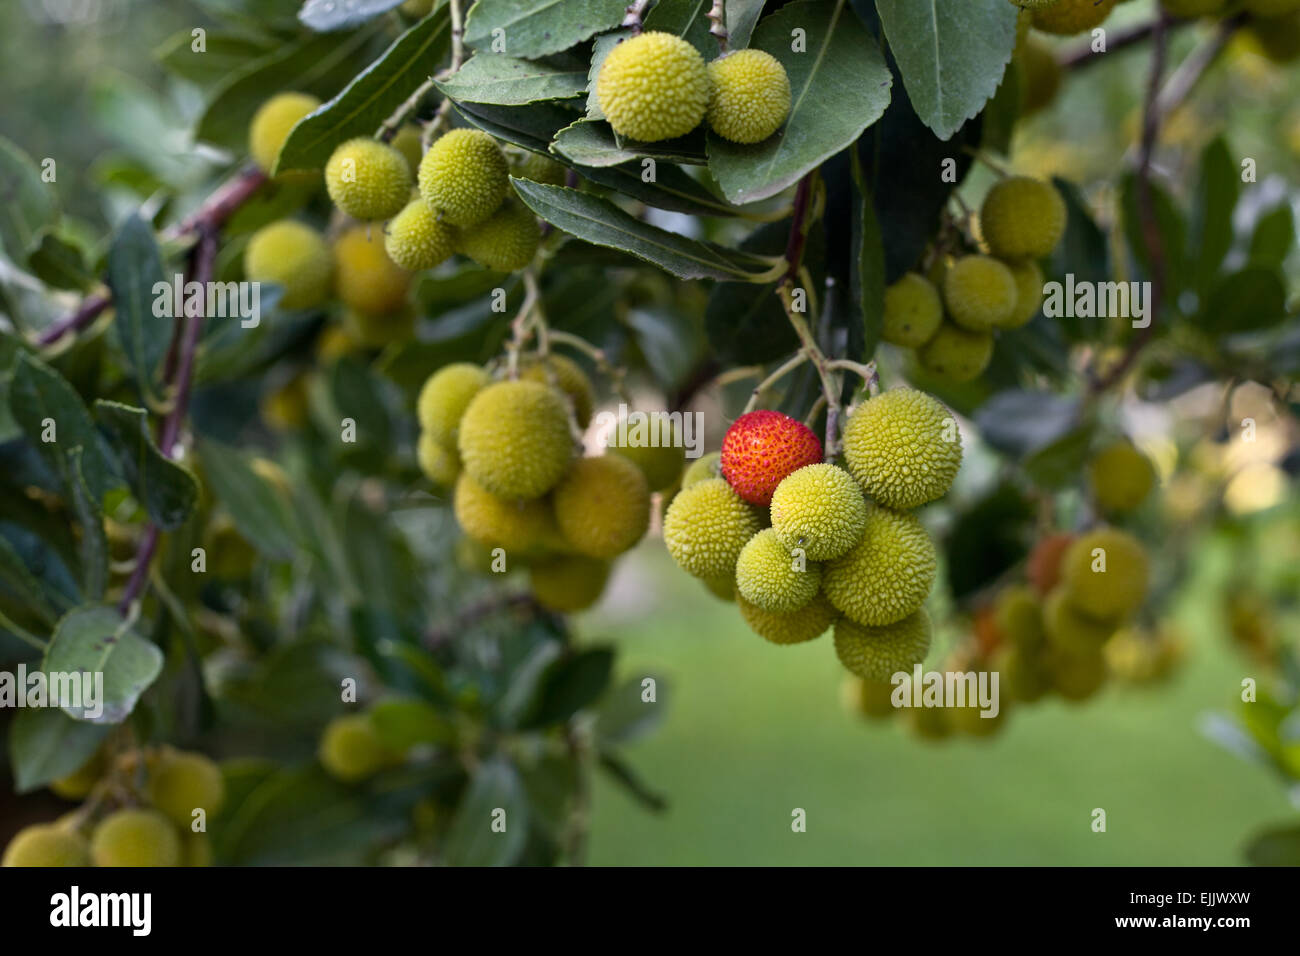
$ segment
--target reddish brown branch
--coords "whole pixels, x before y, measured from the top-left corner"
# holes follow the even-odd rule
[[[52,344],[70,332],[81,332],[96,320],[111,303],[111,296],[106,291],[86,297],[75,312],[42,331],[36,340],[37,345],[43,347]]]

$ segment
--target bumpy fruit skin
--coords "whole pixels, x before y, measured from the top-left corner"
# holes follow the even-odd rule
[[[1032,37],[1016,48],[1015,59],[1020,68],[1021,88],[1021,116],[1029,116],[1050,106],[1058,94],[1063,78],[1062,70],[1055,56],[1048,47]]]
[[[1022,649],[1033,650],[1041,647],[1045,637],[1042,607],[1033,589],[1024,585],[1010,585],[1000,592],[994,606],[994,618],[998,631],[1009,644]]]
[[[626,458],[637,466],[644,475],[651,491],[663,491],[672,487],[681,474],[684,460],[684,449],[679,445],[625,445],[623,446],[610,446],[607,452]]]
[[[1001,262],[989,256],[969,255],[955,261],[944,276],[943,296],[949,314],[954,322],[970,331],[985,332],[1008,323],[1015,312],[1018,295],[1017,283],[1010,270]]]
[[[1065,232],[1067,213],[1064,201],[1052,184],[1028,177],[1012,176],[1001,180],[990,189],[981,207],[980,224],[982,236],[992,253],[1000,258],[1012,260],[1040,258],[1051,254]]]
[[[180,865],[182,853],[179,836],[172,822],[164,815],[154,810],[124,809],[110,814],[94,830],[91,840],[91,854],[95,867],[172,867]]]
[[[682,475],[680,488],[685,489],[697,483],[708,479],[720,477],[720,452],[713,452],[696,459],[688,465]]]
[[[599,71],[596,88],[597,98],[605,117],[618,135],[645,142],[654,142],[682,136],[696,128],[708,109],[710,93],[708,73],[703,59],[691,44],[679,37],[665,32],[649,31],[618,43],[608,54]]]
[[[401,127],[390,143],[406,160],[409,172],[413,175],[418,169],[423,156],[422,133],[419,127],[411,123],[407,123]]]
[[[809,561],[823,561],[840,557],[860,540],[866,524],[867,506],[861,487],[847,471],[830,463],[816,463],[799,469],[781,481],[772,497],[770,513],[773,533],[786,549],[803,548]]]
[[[858,676],[868,680],[889,681],[896,672],[911,673],[915,665],[924,661],[931,643],[931,621],[924,609],[919,609],[891,625],[876,627],[863,626],[847,618],[842,618],[835,623],[834,642],[837,656],[845,668]]]
[[[1045,596],[1056,587],[1060,579],[1061,561],[1066,551],[1074,539],[1074,535],[1064,532],[1057,532],[1041,538],[1031,551],[1026,564],[1026,577],[1040,597]]]
[[[530,585],[534,596],[541,605],[557,613],[571,613],[589,608],[597,602],[603,592],[609,573],[609,563],[584,556],[558,556],[532,565],[530,569]]]
[[[348,714],[333,719],[326,725],[318,746],[318,757],[327,774],[342,782],[354,783],[372,776],[393,762],[393,755],[385,746],[368,714]]]
[[[592,558],[611,559],[635,545],[646,532],[649,522],[650,491],[643,474],[632,462],[620,456],[608,455],[578,459],[554,490],[553,504],[556,521],[565,540],[579,553]]]
[[[1098,620],[1081,613],[1070,604],[1064,589],[1059,589],[1048,595],[1044,603],[1043,612],[1045,632],[1052,646],[1074,653],[1096,653],[1117,629],[1114,620]]]
[[[1300,0],[1243,0],[1243,8],[1249,12],[1261,17],[1278,17],[1290,13],[1300,11]]]
[[[410,273],[402,269],[390,259],[384,248],[384,238],[377,227],[355,226],[340,234],[333,246],[336,291],[339,298],[347,307],[369,315],[383,315],[397,311],[405,304],[410,282]]]
[[[738,592],[749,602],[765,611],[776,612],[792,612],[809,604],[820,588],[821,566],[806,560],[799,562],[781,543],[772,529],[768,528],[757,533],[746,544],[738,558],[736,568],[736,583]]]
[[[1031,321],[1038,312],[1044,297],[1042,270],[1033,259],[1006,264],[1014,277],[1017,289],[1016,304],[1012,314],[1001,327],[1006,328],[1019,328]]]
[[[882,335],[884,341],[900,346],[914,348],[922,345],[934,335],[943,320],[943,307],[939,292],[928,279],[918,273],[908,272],[885,290]]]
[[[1126,616],[1136,610],[1146,596],[1149,569],[1147,554],[1140,541],[1127,532],[1111,528],[1099,528],[1078,537],[1070,546],[1062,560],[1062,583],[1071,605],[1084,614],[1099,619],[1113,619]],[[1104,552],[1105,570],[1093,571],[1094,562],[1100,564],[1101,558],[1092,556],[1095,549]]]
[[[320,235],[305,225],[289,220],[281,220],[262,227],[250,239],[244,253],[244,268],[247,279],[254,281],[279,283],[284,289],[279,305],[285,309],[309,309],[323,302],[330,295],[333,265],[329,249]]]
[[[540,232],[536,218],[527,208],[509,202],[487,219],[462,231],[459,240],[458,250],[480,265],[496,271],[511,272],[524,268],[531,262],[540,242]]]
[[[265,173],[271,173],[280,151],[294,126],[303,118],[321,105],[321,101],[313,95],[294,92],[286,92],[274,96],[262,104],[252,118],[249,130],[249,152],[256,165]]]
[[[851,416],[844,430],[844,454],[846,466],[873,500],[891,509],[911,509],[942,497],[952,485],[962,461],[962,444],[954,416],[948,408],[925,392],[907,388],[894,388],[866,401]]]
[[[1169,13],[1175,16],[1189,18],[1216,14],[1222,11],[1226,5],[1227,0],[1160,0],[1161,6]]]
[[[746,542],[762,528],[760,514],[740,498],[724,479],[714,478],[698,482],[678,493],[669,506],[664,518],[663,537],[670,554],[682,569],[693,576],[708,579],[717,579],[734,574],[737,559]]]
[[[480,130],[458,129],[445,134],[433,143],[421,162],[418,174],[419,189],[423,200],[445,220],[455,226],[468,227],[482,222],[496,212],[506,197],[509,185],[508,164],[500,148],[490,135]]]
[[[970,331],[946,321],[928,342],[917,353],[918,361],[925,370],[950,382],[961,383],[975,379],[984,371],[992,357],[993,341],[991,333]]]
[[[204,755],[196,753],[168,752],[151,769],[149,781],[149,796],[154,807],[182,829],[190,829],[193,821],[193,810],[202,809],[209,820],[219,813],[225,798],[225,785],[221,771],[216,763]]]
[[[1105,513],[1123,513],[1135,509],[1146,499],[1155,482],[1155,473],[1150,460],[1127,441],[1119,441],[1109,445],[1097,454],[1089,464],[1088,477],[1094,501]]]
[[[746,623],[757,635],[774,644],[787,645],[806,642],[821,636],[838,618],[837,612],[823,597],[817,596],[806,606],[792,612],[768,612],[744,599],[743,595],[736,594],[736,603]]]
[[[788,117],[791,103],[791,89],[785,69],[776,58],[761,50],[750,48],[729,53],[709,63],[707,67],[710,95],[707,116],[710,127],[720,136],[735,143],[750,144],[761,142],[777,131]]]
[[[449,447],[440,443],[429,432],[423,432],[417,440],[417,461],[421,470],[426,477],[435,484],[445,488],[454,487],[461,469],[458,455],[453,446]]]
[[[493,494],[506,498],[532,499],[546,494],[565,474],[573,455],[573,446],[566,403],[556,390],[533,381],[517,380],[496,383],[485,388],[472,399],[461,420],[458,442],[462,463],[467,473]]]
[[[852,674],[846,674],[841,687],[841,700],[846,710],[851,714],[872,718],[888,718],[896,712],[891,699],[895,689],[891,681],[867,680]]]
[[[544,184],[560,186],[564,185],[567,171],[564,165],[538,153],[529,151],[511,164],[514,177]]]
[[[872,505],[869,509],[862,539],[847,554],[824,565],[823,591],[832,604],[854,622],[869,627],[880,627],[896,623],[919,609],[930,591],[937,570],[937,557],[934,544],[916,517],[912,514],[895,512]]]
[[[0,861],[0,867],[78,867],[90,865],[90,852],[85,840],[78,834],[55,824],[38,824],[22,828],[9,842]]]
[[[411,170],[404,156],[392,146],[366,137],[359,137],[344,142],[335,149],[325,166],[325,181],[329,197],[342,212],[360,221],[376,221],[391,218],[406,205],[411,191]]]
[[[1067,701],[1078,702],[1093,696],[1104,684],[1106,677],[1105,659],[1099,650],[1079,653],[1053,647],[1044,661],[1051,676],[1053,687]]]
[[[501,547],[520,552],[529,552],[542,545],[553,535],[553,519],[548,503],[541,499],[523,501],[504,499],[489,492],[463,471],[456,481],[453,498],[453,510],[458,523],[467,536],[488,547]]]
[[[421,199],[413,199],[389,223],[384,240],[384,247],[389,258],[400,268],[413,272],[434,268],[454,254],[460,237],[457,229],[449,223],[439,220],[433,210]]]
[[[422,387],[417,402],[417,416],[421,428],[440,444],[454,447],[458,439],[460,422],[471,401],[490,381],[487,372],[477,365],[465,362],[448,364],[431,375]]]
[[[1035,29],[1057,35],[1075,35],[1098,26],[1108,17],[1118,0],[1059,0],[1055,4],[1034,11],[1033,25]]]
[[[595,391],[590,379],[578,364],[564,355],[550,354],[542,358],[532,357],[521,363],[520,378],[552,385],[565,395],[571,403],[576,421],[580,428],[586,428],[590,422],[595,403]]]
[[[720,465],[721,473],[741,498],[752,505],[769,506],[774,491],[783,479],[805,465],[822,461],[822,448],[817,436],[801,422],[779,412],[768,410],[758,410],[741,415],[729,428],[722,443]]]

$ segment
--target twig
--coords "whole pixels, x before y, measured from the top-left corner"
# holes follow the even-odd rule
[[[637,35],[641,33],[643,26],[643,19],[646,9],[649,5],[649,0],[633,0],[626,8],[624,17],[620,26],[631,30],[633,35]]]
[[[709,33],[716,38],[719,48],[720,55],[725,55],[728,51],[729,38],[725,20],[725,0],[714,0],[707,16],[711,23]]]
[[[544,611],[530,592],[516,592],[505,594],[497,594],[462,609],[446,624],[428,629],[422,637],[422,643],[430,650],[437,650],[449,643],[462,633],[465,629],[505,611],[516,610],[525,610],[538,617]]]
[[[1159,20],[1164,20],[1166,26],[1180,26],[1195,22],[1191,20],[1172,20],[1162,17],[1156,20],[1137,25],[1121,31],[1109,31],[1106,48],[1103,52],[1093,50],[1091,40],[1061,55],[1057,60],[1062,69],[1074,69],[1090,65],[1097,62],[1107,54],[1143,42],[1154,35]]]
[[[751,395],[744,409],[744,414],[753,411],[757,404],[763,392],[769,388],[786,375],[807,361],[809,357],[806,351],[801,350],[776,369],[753,388]]]
[[[792,282],[797,278],[802,259],[807,233],[807,214],[813,174],[809,173],[802,178],[797,187],[792,212],[792,225],[783,259],[788,263],[784,278]]]
[[[94,322],[111,304],[111,295],[105,291],[85,298],[76,311],[66,318],[48,327],[36,338],[37,345],[44,347],[57,341],[69,332],[80,332]]]

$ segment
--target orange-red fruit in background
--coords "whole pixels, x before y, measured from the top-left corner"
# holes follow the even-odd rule
[[[1058,532],[1042,537],[1034,547],[1027,560],[1026,575],[1030,583],[1040,596],[1046,596],[1058,583],[1060,576],[1060,568],[1063,555],[1074,538],[1072,534],[1064,532]]]
[[[804,424],[782,413],[770,410],[758,410],[741,415],[729,428],[722,443],[720,466],[722,475],[741,498],[752,505],[769,506],[778,483],[803,466],[822,462],[822,447],[816,435]]]
[[[973,617],[973,632],[976,644],[982,654],[991,655],[1003,642],[1003,636],[997,624],[993,607],[989,605],[984,605],[975,610]]]

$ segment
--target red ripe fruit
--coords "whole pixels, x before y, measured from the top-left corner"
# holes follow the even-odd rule
[[[722,442],[720,468],[723,476],[742,499],[753,505],[768,506],[778,484],[787,476],[802,467],[822,461],[822,447],[816,435],[806,426],[797,420],[773,410],[759,410],[744,414],[731,425]]]
[[[1075,535],[1065,532],[1054,532],[1039,540],[1031,551],[1027,560],[1026,575],[1030,583],[1040,596],[1046,596],[1059,583],[1061,563],[1065,552],[1074,539]]]

